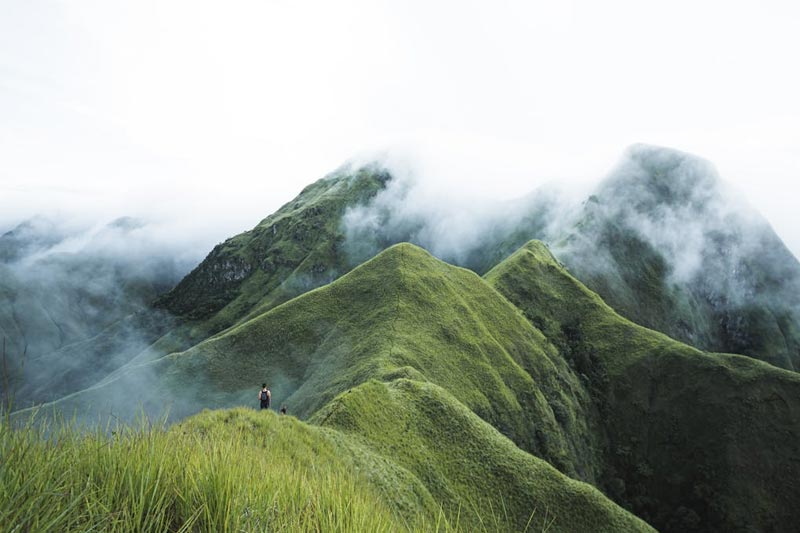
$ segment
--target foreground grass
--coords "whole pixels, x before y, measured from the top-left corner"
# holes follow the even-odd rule
[[[123,429],[107,434],[102,431],[86,434],[68,426],[11,428],[6,420],[0,423],[0,531],[395,531],[428,527],[423,522],[411,527],[396,517],[346,461],[335,457],[335,446],[295,419],[279,420],[274,414],[249,412],[242,409],[199,418],[168,430],[144,425],[137,429]],[[229,417],[229,424],[220,423],[221,417]]]
[[[130,532],[368,531],[373,532],[433,531],[446,533],[466,531],[494,531],[503,522],[502,509],[487,513],[482,528],[460,523],[460,510],[449,520],[420,484],[415,487],[404,470],[390,465],[339,431],[311,426],[290,417],[240,408],[229,410],[206,411],[170,428],[142,421],[137,427],[104,428],[89,432],[72,424],[39,422],[19,428],[0,415],[0,531],[7,532]],[[524,531],[548,531],[553,521],[537,527],[532,514]]]

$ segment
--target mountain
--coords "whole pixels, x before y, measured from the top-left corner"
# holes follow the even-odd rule
[[[601,485],[613,499],[662,531],[781,531],[798,521],[792,500],[798,493],[800,419],[796,415],[800,406],[800,375],[743,356],[702,352],[624,319],[566,271],[541,243],[530,243],[486,275],[487,280],[520,309],[556,346],[582,378],[601,416],[604,437]]]
[[[253,229],[236,236],[215,247],[207,257],[172,290],[159,299],[156,305],[179,318],[203,322],[205,330],[215,333],[234,324],[255,310],[266,310],[318,286],[328,283],[353,267],[340,251],[343,239],[340,230],[341,218],[347,208],[367,201],[390,180],[390,175],[378,167],[367,166],[357,169],[343,168],[305,188],[296,198],[262,221]]]
[[[442,259],[483,274],[531,239],[547,241],[571,272],[627,318],[704,350],[744,354],[792,371],[800,361],[800,264],[765,220],[738,194],[727,187],[711,164],[701,158],[672,149],[637,144],[628,149],[619,164],[577,208],[561,199],[552,187],[544,187],[521,199],[492,206],[472,206],[474,214],[449,213],[444,207],[426,210],[408,205],[418,200],[428,206],[430,199],[415,193],[414,184],[391,182],[367,203],[349,209],[343,220],[348,249],[357,249],[362,260],[394,243],[408,241],[424,247]]]
[[[507,524],[500,529],[524,529],[534,510],[554,520],[554,530],[648,530],[645,525],[619,509],[589,485],[567,478],[544,461],[573,476],[593,480],[596,474],[593,415],[585,412],[592,403],[575,374],[546,338],[525,319],[523,314],[473,272],[443,263],[415,245],[397,244],[330,284],[288,301],[187,350],[149,363],[134,365],[98,386],[62,400],[57,406],[64,412],[96,412],[99,405],[116,417],[133,416],[140,401],[148,408],[169,403],[177,419],[205,407],[223,407],[251,403],[261,379],[271,384],[274,398],[303,419],[350,434],[396,467],[409,471],[450,517],[477,525],[490,508],[503,510]]]
[[[354,433],[373,450],[414,473],[439,504],[450,510],[465,502],[469,491],[509,498],[516,493],[513,473],[485,474],[486,463],[514,461],[506,456],[543,460],[570,476],[591,483],[652,525],[663,531],[734,531],[748,527],[781,530],[798,520],[791,501],[797,494],[800,422],[800,376],[744,356],[705,353],[623,319],[563,268],[542,244],[533,241],[481,278],[468,270],[445,264],[412,244],[394,246],[330,284],[304,294],[182,352],[130,368],[96,387],[61,401],[57,406],[66,411],[93,412],[99,403],[117,416],[134,415],[133,397],[149,408],[170,404],[177,419],[203,408],[251,404],[259,381],[271,383],[275,400],[312,423]],[[444,443],[472,442],[486,453],[449,450]],[[521,520],[530,510],[523,496],[510,511]],[[464,430],[465,425],[493,436],[490,442]],[[472,468],[475,476],[458,482]],[[498,445],[507,437],[515,445]]]
[[[253,229],[219,244],[192,272],[154,304],[106,326],[93,336],[61,347],[37,362],[41,371],[32,390],[44,390],[52,408],[92,422],[102,415],[131,420],[140,412],[167,413],[177,422],[202,410],[251,405],[260,382],[269,381],[276,403],[354,450],[355,468],[369,473],[379,492],[412,514],[442,508],[448,518],[476,527],[490,514],[503,523],[498,529],[524,529],[530,516],[556,517],[555,528],[566,530],[647,529],[634,515],[663,531],[788,531],[800,518],[794,512],[800,461],[799,376],[793,371],[798,352],[798,263],[765,221],[732,195],[706,161],[675,151],[637,145],[586,202],[567,212],[552,193],[535,194],[486,213],[451,237],[451,224],[408,205],[411,185],[377,165],[342,169],[315,183]],[[408,481],[409,493],[387,492],[386,485]],[[398,239],[431,245],[432,253]]]
[[[767,222],[737,195],[727,189],[710,163],[682,152],[646,146],[635,146],[628,151],[626,158],[587,201],[577,223],[567,235],[552,239],[558,256],[578,278],[600,294],[616,310],[639,323],[703,349],[745,354],[791,370],[800,365],[800,263],[784,245]]]
[[[576,377],[543,336],[475,273],[445,264],[414,245],[402,244],[390,248],[331,284],[305,294],[203,342],[189,350],[164,357],[157,362],[160,385],[156,404],[171,390],[191,392],[192,401],[185,407],[181,401],[174,408],[196,410],[198,405],[231,406],[248,402],[253,381],[268,380],[276,396],[284,399],[291,412],[306,419],[339,394],[367,379],[390,380],[403,377],[432,381],[443,386],[474,411],[527,450],[536,452],[569,472],[583,471],[587,478],[593,478],[587,427],[569,424],[584,418],[573,414],[589,404]],[[143,400],[141,381],[137,376],[128,392],[122,379],[109,386],[124,398],[131,394]],[[562,423],[555,418],[550,403],[559,403]],[[153,365],[145,364],[138,372],[146,372]],[[93,412],[87,404],[79,410]],[[138,406],[128,405],[130,415]],[[126,406],[115,406],[124,414]],[[539,422],[531,425],[531,415]]]
[[[133,359],[152,358],[188,349],[209,337],[335,279],[395,243],[407,241],[430,248],[440,258],[483,274],[532,238],[546,240],[571,271],[624,316],[704,350],[740,353],[792,370],[800,352],[800,307],[798,303],[800,266],[765,221],[727,190],[710,164],[694,156],[662,148],[635,145],[589,199],[577,208],[566,208],[553,189],[541,189],[519,200],[483,208],[471,223],[469,214],[451,213],[452,221],[439,219],[437,214],[415,208],[414,184],[394,176],[378,164],[342,168],[304,189],[299,196],[251,229],[216,246],[192,272],[140,316],[132,316],[91,337],[68,343],[51,354],[35,373],[36,385],[29,388],[34,401],[47,401],[90,386]],[[17,331],[7,328],[7,336],[21,338]],[[80,372],[84,366],[97,371]]]
[[[175,285],[188,269],[184,261],[161,251],[140,236],[147,224],[136,219],[122,218],[97,227],[72,229],[49,219],[39,217],[24,222],[0,236],[0,335],[5,341],[8,381],[18,405],[56,399],[64,389],[49,383],[52,379],[70,382],[69,371],[95,381],[107,374],[95,371],[95,365],[70,351],[75,344],[93,340],[110,328],[118,346],[126,345],[133,341],[135,334],[126,335],[119,323],[131,315],[131,323],[140,324],[151,314],[150,302]],[[106,354],[109,344],[101,346]]]

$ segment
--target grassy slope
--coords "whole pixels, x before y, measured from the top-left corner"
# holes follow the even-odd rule
[[[262,377],[276,387],[276,398],[285,398],[289,408],[300,416],[308,416],[343,391],[368,379],[388,380],[400,377],[431,381],[450,391],[455,397],[526,450],[539,455],[566,472],[593,481],[596,472],[590,428],[586,425],[589,400],[575,375],[536,329],[511,305],[472,272],[447,265],[416,246],[397,245],[328,286],[309,293],[183,353],[169,357],[174,361],[168,372],[176,384],[192,379],[209,381],[202,389],[205,396],[229,393],[228,401],[250,401],[252,388]]]
[[[290,417],[244,409],[205,411],[166,431],[151,427],[85,435],[68,429],[44,430],[31,428],[12,431],[4,420],[0,427],[0,527],[5,531],[274,531],[546,531],[652,531],[648,526],[618,507],[588,485],[567,478],[547,464],[523,452],[438,387],[400,379],[392,384],[367,383],[333,404],[334,416],[326,416],[326,426],[343,426],[342,430],[309,425]],[[387,413],[404,416],[413,429],[400,435]],[[363,416],[352,416],[365,400],[372,409]],[[386,446],[394,447],[403,441],[403,453],[397,454]],[[451,428],[440,440],[442,424]],[[390,390],[400,405],[385,397]],[[347,425],[347,420],[357,420],[359,426]]]
[[[304,424],[293,418],[241,409],[229,411],[205,412],[165,431],[157,428],[126,429],[109,437],[104,433],[82,434],[67,428],[50,429],[47,438],[42,428],[11,431],[5,421],[0,422],[0,526],[3,531],[280,531],[404,531],[408,528],[433,529],[439,508],[413,476],[391,465],[359,444],[339,434]],[[404,514],[392,510],[394,501],[411,503]],[[386,474],[381,480],[368,477],[369,469],[379,469]]]
[[[458,520],[460,504],[465,520],[477,527],[482,515],[523,529],[538,499],[558,521],[558,529],[569,531],[589,522],[611,531],[617,523],[640,524],[607,502],[589,486],[574,482],[517,448],[499,432],[567,472],[592,478],[597,474],[592,428],[588,427],[588,397],[575,376],[540,333],[525,320],[522,314],[474,273],[444,264],[413,245],[397,245],[326,287],[309,292],[188,351],[161,359],[61,403],[65,409],[95,401],[114,409],[135,406],[130,397],[154,405],[170,400],[170,391],[179,390],[199,399],[184,408],[189,411],[201,405],[218,406],[252,403],[261,378],[269,380],[277,403],[286,399],[290,412],[305,416],[317,413],[341,393],[336,406],[356,398],[370,398],[378,386],[419,393],[421,400],[408,399],[403,415],[418,421],[424,446],[407,446],[414,458],[396,456],[377,436],[400,415],[390,403],[359,422],[359,428],[346,428],[392,463],[411,471],[444,508],[450,520]],[[428,454],[444,436],[459,442],[477,442],[488,451],[478,462],[473,455],[450,448],[448,455],[460,457],[461,469],[446,468],[434,477],[437,460]],[[316,421],[339,427],[344,411],[333,417],[316,414]],[[433,417],[426,405],[438,405],[450,415]],[[474,506],[473,483],[484,488],[482,499]],[[586,513],[564,511],[578,501],[587,506]],[[161,380],[161,388],[144,389],[145,378]],[[483,462],[496,452],[500,455],[487,463],[500,469],[489,475]],[[503,477],[514,488],[501,491]]]
[[[513,302],[552,340],[585,380],[602,415],[606,438],[606,470],[602,484],[616,500],[664,531],[743,531],[747,529],[786,531],[800,519],[793,501],[800,492],[800,427],[796,413],[800,412],[800,377],[746,357],[703,353],[620,317],[598,297],[569,274],[541,243],[531,242],[485,276],[488,281]]]
[[[359,440],[416,475],[445,510],[447,516],[454,517],[468,530],[521,531],[528,527],[533,531],[645,531],[651,528],[632,515],[624,513],[590,485],[567,478],[545,462],[521,450],[473,413],[444,389],[431,383],[405,379],[388,382],[370,381],[344,393],[316,414],[311,421],[339,429]]]

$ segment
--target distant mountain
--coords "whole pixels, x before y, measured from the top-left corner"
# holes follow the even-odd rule
[[[150,304],[159,295],[173,287],[188,270],[187,266],[170,254],[157,254],[151,249],[137,256],[126,244],[145,223],[131,218],[120,218],[100,227],[69,230],[52,220],[39,217],[24,222],[0,237],[0,336],[5,339],[11,386],[19,406],[28,402],[56,399],[53,394],[63,393],[66,389],[48,381],[69,378],[62,373],[67,371],[95,380],[106,375],[97,373],[97,365],[78,354],[66,358],[53,353],[94,338],[108,328],[113,328],[119,344],[123,330],[116,324],[126,317],[140,313],[150,314]],[[128,334],[123,343],[129,343],[133,338]],[[144,317],[132,320],[141,322]]]
[[[22,222],[12,229],[0,235],[0,263],[6,264],[43,250],[53,247],[67,237],[67,233],[54,221],[40,216]]]
[[[681,152],[637,145],[585,203],[578,221],[565,237],[553,237],[556,253],[572,272],[627,318],[703,349],[745,354],[786,369],[800,369],[800,264],[764,219],[724,185],[709,162]]]

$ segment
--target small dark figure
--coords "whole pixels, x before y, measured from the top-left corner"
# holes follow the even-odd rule
[[[271,400],[271,392],[267,387],[266,383],[264,383],[259,393],[260,407],[262,409],[269,409]]]
[[[285,415],[287,411],[287,409],[285,405],[283,405],[280,409],[280,413],[283,415]]]

